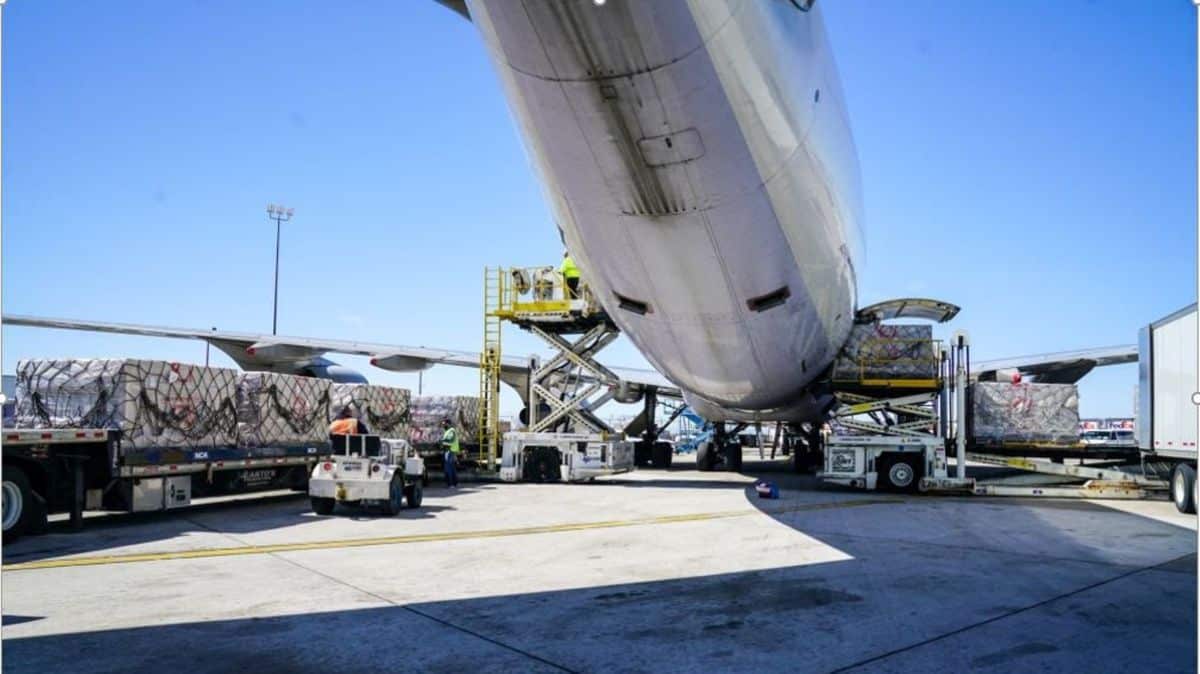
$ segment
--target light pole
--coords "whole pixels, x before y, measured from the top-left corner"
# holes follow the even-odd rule
[[[278,293],[279,263],[281,224],[284,221],[289,221],[292,217],[294,212],[294,208],[288,208],[281,205],[269,204],[267,208],[267,212],[270,219],[274,220],[277,226],[277,231],[275,253],[275,275],[272,332],[273,335],[277,334],[277,315]]]

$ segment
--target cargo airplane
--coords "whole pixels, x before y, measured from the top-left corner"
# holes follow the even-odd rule
[[[813,387],[829,370],[859,314],[857,287],[864,262],[859,168],[839,77],[822,21],[820,3],[813,0],[437,0],[474,23],[485,44],[565,242],[609,316],[658,371],[616,370],[626,382],[681,396],[703,417],[712,421],[816,421],[833,401]],[[324,358],[326,351],[370,355],[377,367],[408,372],[440,363],[478,367],[478,354],[424,348],[5,315],[5,324],[92,330],[208,340],[242,366],[353,381],[362,376]],[[1007,367],[1049,381],[1075,381],[1094,366],[1136,360],[1136,348],[1132,345],[974,364],[982,376]],[[521,358],[503,364],[510,383],[528,366]],[[882,318],[906,316],[900,303]]]

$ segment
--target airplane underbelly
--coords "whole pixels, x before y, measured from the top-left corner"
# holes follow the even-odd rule
[[[651,3],[611,0],[607,4],[472,0],[471,14],[487,41],[565,239],[586,278],[614,320],[658,369],[681,387],[717,404],[745,409],[775,408],[794,400],[832,360],[851,326],[854,300],[853,241],[846,235],[847,221],[819,137],[831,122],[809,91],[819,89],[824,74],[795,27],[810,28],[789,4],[661,0]],[[763,51],[759,43],[784,38],[783,46]],[[777,67],[780,60],[793,62],[784,73]],[[779,22],[796,24],[782,34]]]

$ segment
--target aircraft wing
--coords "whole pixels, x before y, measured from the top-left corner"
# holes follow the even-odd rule
[[[1003,377],[1001,373],[1015,370],[1025,377],[1044,383],[1075,383],[1096,367],[1118,364],[1137,362],[1138,358],[1137,346],[1131,344],[1008,358],[971,363],[971,373],[981,381],[995,380]]]
[[[3,325],[75,330],[207,341],[228,355],[243,369],[252,371],[263,370],[328,377],[337,381],[365,381],[361,375],[324,358],[326,352],[368,356],[374,366],[390,371],[415,372],[437,365],[479,367],[480,354],[476,352],[369,342],[334,340],[225,331],[14,315],[3,315]],[[610,371],[623,381],[632,384],[660,388],[659,395],[680,396],[679,389],[657,371],[637,368],[609,367]],[[529,361],[525,357],[504,356],[501,363],[503,371],[515,374],[528,373]]]

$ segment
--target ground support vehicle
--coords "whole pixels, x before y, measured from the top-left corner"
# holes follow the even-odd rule
[[[896,491],[927,491],[937,488],[969,487],[969,483],[952,484],[948,480],[945,442],[938,437],[838,436],[826,443],[824,469],[821,474],[823,481],[831,483],[874,490],[878,488]]]
[[[188,506],[194,495],[225,493],[272,487],[305,488],[311,467],[330,453],[329,445],[286,447],[131,448],[122,443],[120,431],[108,429],[5,429],[3,433],[3,530],[5,541],[45,530],[47,514],[70,512],[73,527],[81,527],[83,510],[152,511]]]
[[[484,340],[480,363],[479,459],[475,463],[483,473],[500,469],[502,479],[519,480],[527,474],[546,481],[556,469],[563,479],[576,480],[628,470],[639,464],[668,469],[673,461],[673,445],[658,438],[662,429],[684,409],[680,404],[665,425],[656,423],[659,397],[680,398],[680,391],[664,379],[662,385],[633,384],[597,360],[598,354],[618,337],[619,331],[584,281],[572,288],[554,267],[485,269],[484,296]],[[545,360],[531,356],[522,372],[502,368],[502,326],[508,322],[541,339],[553,354]],[[524,436],[514,439],[500,430],[499,391],[502,382],[517,389],[526,405],[520,415]],[[613,400],[625,404],[642,403],[642,412],[623,430],[614,429],[598,415],[599,408]],[[628,437],[631,456],[627,467],[624,457],[624,440]],[[576,452],[567,446],[581,441],[587,449]],[[601,452],[605,459],[599,463],[595,452]],[[509,452],[510,441],[517,448]],[[503,449],[504,459],[496,460]]]
[[[824,481],[853,487],[899,491],[960,491],[989,496],[1044,496],[1072,498],[1143,499],[1166,487],[1160,479],[1131,464],[1128,452],[1118,448],[1092,449],[1078,442],[1071,444],[1037,443],[983,445],[971,438],[969,350],[964,333],[957,333],[950,350],[940,349],[937,383],[924,392],[889,398],[873,398],[857,394],[843,394],[833,418],[845,432],[825,440],[824,466],[819,475]],[[967,461],[1020,471],[1020,476],[980,481],[966,476]],[[1066,465],[1065,458],[1093,459],[1116,458],[1104,464]],[[950,475],[947,456],[955,456],[956,474]],[[1031,460],[1029,456],[1043,457],[1047,460]]]
[[[1163,491],[1163,482],[1119,461],[1101,465],[1068,465],[1025,458],[966,452],[965,461],[1012,469],[1040,475],[1042,484],[1030,485],[1025,477],[1012,480],[998,479],[986,481],[951,476],[947,463],[947,442],[940,437],[836,436],[826,443],[826,462],[820,477],[826,482],[870,490],[905,491],[961,491],[990,496],[1045,496],[1065,498],[1142,499]]]
[[[1135,435],[1145,469],[1169,479],[1172,500],[1180,512],[1195,514],[1200,497],[1197,475],[1198,410],[1200,385],[1197,373],[1197,305],[1193,304],[1141,329],[1139,336],[1139,378]]]
[[[634,467],[634,445],[619,435],[574,433],[524,432],[508,432],[503,437],[500,477],[503,481],[554,482],[576,482],[589,480],[599,476],[616,474],[631,471]]]
[[[422,478],[425,472],[423,460],[413,452],[406,439],[385,439],[372,435],[335,435],[331,455],[313,468],[308,489],[313,511],[320,515],[330,515],[338,503],[363,507],[375,507],[388,516],[394,516],[405,506],[416,509],[423,501]]]

